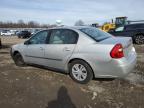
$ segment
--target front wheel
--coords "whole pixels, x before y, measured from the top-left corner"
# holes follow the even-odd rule
[[[14,61],[17,66],[24,67],[26,65],[21,55],[22,54],[16,53],[18,54],[14,55],[13,60],[14,58]]]
[[[141,45],[139,44],[144,44],[144,35],[140,34],[138,35],[136,35],[135,38],[135,43]]]
[[[88,66],[90,65],[85,62],[81,60],[76,60],[72,62],[69,64],[69,70],[71,78],[75,81],[79,83],[84,84],[88,83],[93,77],[93,72],[90,66]]]

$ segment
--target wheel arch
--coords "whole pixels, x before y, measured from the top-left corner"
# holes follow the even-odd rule
[[[19,51],[15,50],[16,51],[12,52],[11,53],[12,58],[14,58],[15,55],[19,53],[21,55]]]
[[[134,37],[135,36],[140,35],[144,35],[144,32],[138,32],[140,33],[135,33]]]
[[[66,68],[67,68],[67,72],[69,73],[69,64],[76,60],[80,60],[88,64],[90,67],[93,73],[93,77],[95,77],[95,74],[90,62],[87,61],[87,60],[80,58],[73,58],[69,60]]]
[[[17,51],[14,51],[12,55],[14,56],[19,53],[20,55],[20,52],[16,50]]]

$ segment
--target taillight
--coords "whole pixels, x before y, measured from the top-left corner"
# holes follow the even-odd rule
[[[113,58],[120,58],[124,57],[123,49],[122,44],[116,44],[113,48],[110,53],[110,56]]]

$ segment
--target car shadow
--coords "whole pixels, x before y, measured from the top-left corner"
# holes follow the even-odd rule
[[[59,90],[58,89],[57,98],[56,100],[51,100],[53,101],[48,102],[48,104],[46,108],[76,108],[76,107],[72,101],[70,97],[66,88],[67,87],[61,86]]]
[[[103,81],[112,81],[116,79],[114,78],[93,78],[93,80],[102,82]]]
[[[62,74],[67,75],[69,74],[63,70],[55,69],[56,68],[51,68],[47,67],[34,64],[28,64],[28,66],[36,67],[37,68],[41,69],[45,69],[53,72]],[[112,81],[116,79],[114,78],[94,78],[91,80],[103,82],[104,81]]]
[[[54,68],[46,67],[48,66],[43,66],[35,64],[27,64],[27,66],[37,67],[36,68],[47,70],[50,71],[57,73],[63,74],[67,75],[68,73],[63,70],[58,69]]]

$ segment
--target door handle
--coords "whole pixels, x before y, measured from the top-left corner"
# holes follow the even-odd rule
[[[40,47],[40,50],[44,50],[44,48]]]
[[[70,49],[66,47],[65,46],[64,51],[70,51]]]

